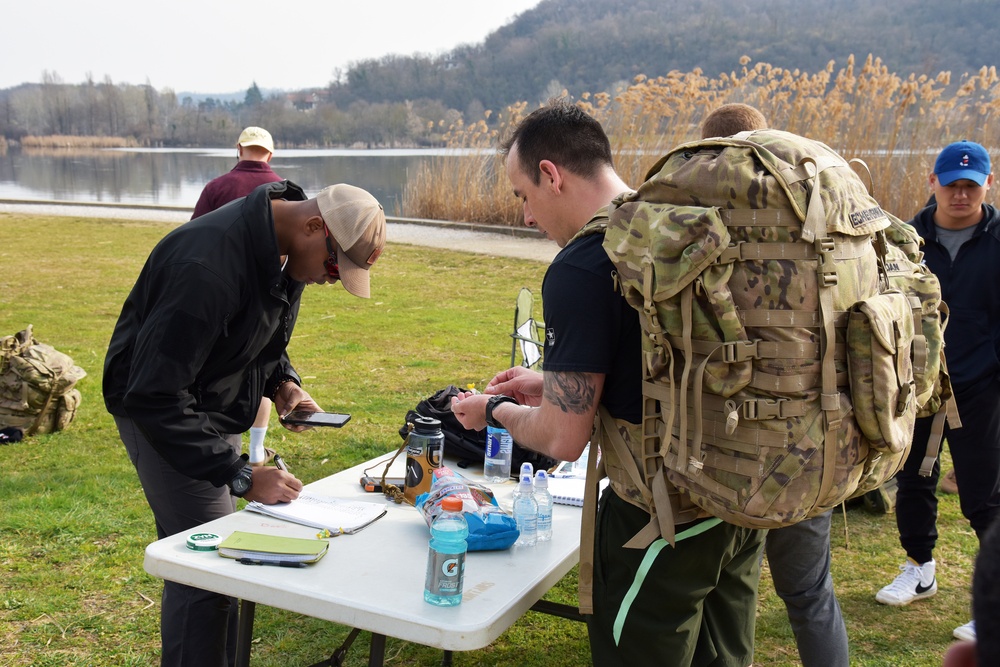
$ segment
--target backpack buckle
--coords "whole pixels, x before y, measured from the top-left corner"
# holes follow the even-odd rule
[[[819,282],[821,287],[831,287],[838,285],[838,277],[836,271],[836,266],[833,254],[836,248],[836,244],[833,238],[827,237],[815,240],[815,248],[820,258],[820,264],[818,272]]]
[[[736,342],[725,343],[722,348],[722,352],[723,360],[728,363],[740,362],[758,358],[757,341],[734,341]]]
[[[750,420],[762,420],[782,418],[782,404],[786,401],[777,399],[755,399],[744,402],[741,407],[744,418]]]
[[[735,243],[727,246],[715,261],[718,264],[727,264],[742,260],[742,249],[743,243]]]

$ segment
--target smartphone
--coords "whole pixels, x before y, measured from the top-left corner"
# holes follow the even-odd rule
[[[351,417],[349,414],[307,411],[303,410],[297,410],[289,413],[280,419],[282,423],[294,425],[341,427],[349,421]]]
[[[381,480],[381,476],[363,475],[360,480],[360,483],[366,492],[382,492]],[[402,490],[404,486],[404,477],[386,477],[386,483],[394,485]]]

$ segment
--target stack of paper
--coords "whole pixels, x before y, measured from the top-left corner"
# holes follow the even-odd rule
[[[249,502],[245,509],[304,525],[327,530],[334,534],[353,534],[375,521],[386,513],[385,503],[339,499],[306,492],[302,492],[297,499],[288,503],[265,505],[255,501]]]
[[[219,554],[225,557],[275,563],[312,563],[317,561],[327,552],[329,545],[328,540],[293,538],[264,534],[235,531],[219,545]]]

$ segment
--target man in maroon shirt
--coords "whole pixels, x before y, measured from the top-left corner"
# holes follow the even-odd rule
[[[234,200],[248,195],[259,185],[283,180],[268,166],[274,151],[273,141],[269,132],[260,127],[250,126],[243,130],[237,142],[238,163],[231,171],[210,181],[204,188],[194,210],[193,219],[210,212]],[[254,423],[250,431],[250,463],[262,463],[264,459],[264,442],[272,406],[272,400],[262,397]]]
[[[235,199],[246,196],[258,186],[264,184],[283,180],[273,172],[268,164],[273,156],[274,147],[271,135],[264,129],[251,126],[243,130],[237,143],[238,163],[231,171],[210,181],[203,190],[194,210],[192,219],[210,212]]]

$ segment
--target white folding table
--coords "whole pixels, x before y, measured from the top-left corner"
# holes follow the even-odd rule
[[[421,514],[414,507],[385,500],[381,494],[364,492],[359,482],[365,468],[373,475],[381,475],[383,466],[372,468],[373,460],[307,485],[311,492],[340,497],[387,503],[387,515],[356,534],[332,538],[328,553],[317,563],[304,568],[244,565],[213,552],[199,552],[186,548],[187,533],[174,535],[147,546],[143,568],[153,576],[241,599],[238,666],[248,666],[255,602],[371,632],[369,665],[382,665],[386,636],[452,651],[466,651],[486,647],[529,609],[580,619],[575,608],[540,600],[544,594],[578,562],[581,508],[556,504],[553,511],[553,539],[529,548],[517,547],[502,551],[468,553],[462,604],[442,609],[422,600],[429,532]],[[224,538],[236,530],[313,538],[318,530],[246,511],[240,511],[189,531],[215,533]],[[509,508],[514,481],[492,486],[499,503]],[[482,482],[481,469],[455,469],[467,478]],[[401,462],[401,456],[392,473],[402,477]]]

